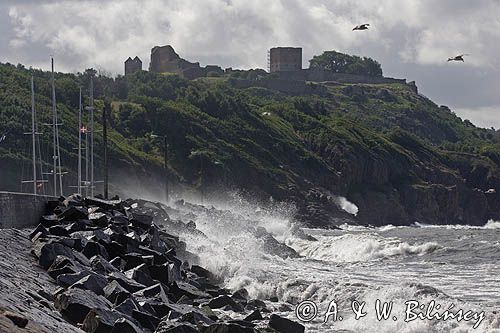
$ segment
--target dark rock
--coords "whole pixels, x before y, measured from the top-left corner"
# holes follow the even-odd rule
[[[115,304],[119,304],[126,300],[130,295],[130,292],[121,286],[118,282],[119,281],[114,280],[107,284],[103,289],[103,293],[107,300],[108,299],[111,303]]]
[[[73,274],[79,271],[83,270],[83,268],[79,269],[75,265],[74,261],[67,257],[62,255],[58,255],[55,259],[52,264],[48,269],[47,271],[50,276],[55,280],[56,280],[59,275],[64,274]]]
[[[46,228],[50,228],[51,227],[59,224],[59,217],[58,219],[57,215],[53,214],[54,215],[46,215],[41,217],[40,222],[41,225]]]
[[[113,309],[130,317],[131,317],[134,310],[138,311],[142,311],[143,310],[139,303],[132,297],[128,297],[122,302]]]
[[[129,278],[124,274],[120,272],[114,272],[108,275],[108,280],[115,280],[125,289],[132,293],[145,288],[146,286],[134,280]]]
[[[110,332],[113,328],[116,321],[123,317],[123,314],[112,310],[106,310],[97,308],[91,310],[87,315],[84,320],[82,325],[82,329],[86,332],[91,333],[106,333]]]
[[[26,327],[29,321],[27,318],[19,314],[10,311],[6,311],[2,313],[4,314],[3,315],[12,321],[17,327],[24,328]]]
[[[75,221],[81,219],[86,219],[88,216],[88,212],[85,208],[73,206],[70,206],[65,209],[58,215],[58,218],[65,221]]]
[[[110,221],[109,217],[105,214],[100,212],[95,212],[97,213],[90,213],[88,217],[89,219],[93,224],[94,225],[101,228],[104,228],[108,226]]]
[[[177,320],[181,322],[188,322],[195,325],[202,324],[210,325],[214,323],[214,320],[211,319],[206,316],[202,313],[198,311],[191,311],[189,312],[184,314],[180,316]]]
[[[104,245],[107,251],[110,258],[118,258],[121,260],[119,257],[121,255],[125,252],[126,252],[127,247],[117,242],[113,241],[109,244]],[[120,266],[116,267],[119,268],[120,268]]]
[[[92,269],[96,272],[105,275],[114,272],[118,271],[119,270],[115,267],[109,262],[101,256],[99,255],[95,255],[97,256],[92,257],[90,261]]]
[[[62,274],[57,277],[57,284],[63,287],[68,287],[73,284],[85,277],[89,275],[94,274],[96,274],[89,270],[85,270],[76,273],[66,274]]]
[[[160,321],[157,317],[145,312],[140,311],[136,310],[133,310],[132,315],[132,317],[140,323],[143,327],[148,329],[155,330],[158,325],[159,325]]]
[[[116,210],[121,211],[122,209],[122,204],[121,200],[107,200],[96,198],[88,198],[88,197],[84,199],[85,204],[88,206],[95,206],[108,211],[111,210]]]
[[[203,328],[201,332],[204,333],[255,333],[255,330],[251,327],[247,327],[243,326],[233,323],[216,323],[204,328]],[[291,332],[286,332],[289,333],[293,333]]]
[[[70,289],[57,295],[55,299],[55,306],[71,323],[81,323],[92,309],[100,309],[109,310],[112,306],[104,297],[96,295],[92,292],[80,289]]]
[[[169,269],[168,264],[164,264],[162,265],[158,265],[150,266],[149,269],[150,274],[151,278],[162,283],[167,284],[169,283]]]
[[[142,329],[131,321],[125,318],[120,318],[115,321],[112,331],[111,329],[111,333],[142,333],[143,331]]]
[[[41,236],[45,236],[49,235],[49,231],[43,225],[39,224],[38,225],[30,234],[28,239],[33,240],[35,236],[39,237]]]
[[[215,281],[215,278],[213,274],[209,271],[204,268],[197,265],[192,265],[190,270],[198,276],[207,278],[210,281]]]
[[[39,263],[42,268],[47,269],[50,267],[57,256],[60,255],[70,258],[74,258],[72,249],[58,242],[52,240],[45,242],[39,240],[35,242],[32,252],[39,259]]]
[[[104,246],[98,243],[93,241],[89,241],[85,246],[82,252],[89,259],[97,255],[101,256],[107,260],[109,259],[109,255],[107,251],[104,247]]]
[[[200,290],[194,286],[185,282],[177,281],[173,282],[170,288],[170,292],[178,299],[183,295],[184,295],[192,299],[199,298],[210,298],[210,295]]]
[[[229,320],[228,323],[236,324],[245,327],[254,328],[256,325],[250,322],[243,320]]]
[[[142,264],[147,264],[145,265],[151,266],[153,263],[154,257],[152,256],[145,256],[138,253],[128,253],[122,258],[124,259],[126,263],[125,262],[124,270],[129,270],[134,268]]]
[[[82,196],[78,194],[72,194],[64,199],[62,202],[62,203],[65,207],[72,206],[82,206],[83,203]]]
[[[107,283],[107,279],[102,276],[96,274],[92,274],[85,277],[84,277],[72,285],[71,285],[70,289],[73,288],[77,288],[82,289],[89,290],[93,292],[98,295],[104,295],[104,291],[102,290],[106,287]]]
[[[153,217],[148,215],[136,213],[132,213],[132,217],[131,224],[135,226],[144,229],[148,229],[151,225],[153,221]]]
[[[269,326],[279,332],[284,333],[302,333],[306,330],[304,326],[300,324],[285,318],[283,318],[277,315],[273,314],[272,314],[269,321]]]
[[[234,292],[231,297],[235,300],[240,301],[246,301],[249,297],[248,291],[246,289],[242,288]]]
[[[242,320],[249,322],[256,320],[263,320],[263,318],[260,311],[258,310],[254,310],[254,311]]]
[[[69,236],[70,233],[68,231],[64,226],[60,225],[56,225],[49,228],[50,235],[51,234],[56,236],[60,236],[64,237]]]
[[[217,309],[222,308],[226,306],[230,306],[234,311],[242,311],[243,309],[240,305],[235,302],[230,296],[226,295],[222,295],[217,297],[216,297],[211,300],[208,302],[208,306],[212,309]]]
[[[154,282],[150,275],[149,270],[146,264],[142,264],[138,266],[125,272],[125,275],[129,278],[134,280],[141,284],[145,285],[146,286],[151,286],[155,283]]]
[[[118,257],[116,257],[110,261],[108,262],[117,269],[119,270],[123,270],[125,263],[121,258],[117,256]]]
[[[147,299],[154,298],[159,300],[164,303],[168,303],[169,301],[166,293],[162,285],[160,284],[156,284],[152,286],[141,290],[134,293],[134,297],[135,296],[139,299]]]
[[[155,332],[156,333],[200,333],[200,332],[195,326],[191,324],[183,323],[171,322],[167,320],[168,321],[163,321]]]

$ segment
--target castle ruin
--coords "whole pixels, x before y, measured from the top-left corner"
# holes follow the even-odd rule
[[[290,71],[297,71],[302,69],[302,48],[298,47],[275,47],[270,50],[270,67],[269,69],[271,73],[275,72]]]
[[[187,79],[193,79],[206,76],[210,71],[221,75],[225,72],[219,66],[211,65],[204,67],[200,66],[199,62],[193,63],[181,58],[169,44],[165,46],[155,46],[151,51],[151,60],[149,70],[156,73],[175,73]]]
[[[129,75],[139,71],[142,71],[142,62],[138,56],[136,56],[133,60],[130,56],[125,62],[125,75]]]

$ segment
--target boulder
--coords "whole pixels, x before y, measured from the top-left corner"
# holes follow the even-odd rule
[[[84,208],[82,207],[70,206],[64,209],[63,209],[61,213],[57,216],[59,220],[68,221],[75,221],[81,219],[86,219],[88,216],[88,211]]]
[[[190,270],[198,276],[207,278],[210,281],[215,281],[215,278],[213,274],[209,271],[204,268],[197,265],[192,265],[190,269]]]
[[[148,313],[137,310],[133,310],[132,313],[132,317],[139,322],[142,327],[152,330],[155,330],[159,324],[160,323],[160,319],[155,316]]]
[[[226,306],[230,306],[234,311],[242,311],[243,309],[240,305],[235,302],[230,296],[226,295],[222,295],[212,299],[208,302],[208,306],[212,309],[218,309],[222,308]]]
[[[132,318],[132,314],[134,310],[138,311],[142,311],[143,310],[139,303],[132,297],[129,297],[122,302],[118,305],[114,307],[114,310],[124,314]]]
[[[142,333],[143,331],[141,327],[135,324],[131,321],[125,318],[120,318],[115,321],[112,331],[111,329],[111,333]]]
[[[98,295],[104,295],[103,289],[106,287],[107,283],[107,279],[100,275],[95,274],[91,274],[91,275],[86,276],[79,280],[69,287],[70,289],[75,288],[83,289],[92,291],[93,292]]]
[[[131,222],[133,226],[138,227],[144,229],[148,229],[151,225],[153,221],[153,217],[149,215],[142,214],[136,213],[132,213],[132,217]]]
[[[235,323],[216,323],[204,328],[200,331],[203,333],[255,333],[255,330],[251,327],[242,326]],[[285,332],[288,333],[293,333],[291,332]]]
[[[118,269],[100,255],[96,255],[90,259],[91,266],[94,271],[100,274],[106,275],[107,274],[118,271]]]
[[[114,280],[107,284],[103,289],[104,296],[105,296],[107,300],[114,304],[119,304],[125,301],[130,296],[130,292],[121,286],[118,281]]]
[[[88,241],[84,248],[83,249],[82,253],[89,259],[97,255],[101,255],[104,259],[109,260],[109,255],[107,251],[104,246],[94,241]]]
[[[40,266],[46,270],[51,266],[57,256],[60,255],[64,256],[68,258],[74,258],[73,251],[72,249],[54,240],[45,241],[37,240],[34,245],[32,252],[39,260]]]
[[[201,298],[210,298],[210,295],[200,290],[194,286],[188,283],[179,281],[178,281],[171,283],[170,289],[170,293],[172,293],[175,297],[177,299],[184,295],[192,299]]]
[[[120,272],[114,272],[108,275],[108,280],[114,280],[118,282],[123,288],[132,293],[142,289],[146,287],[146,286],[134,280],[129,278],[124,274]]]
[[[249,322],[256,320],[263,320],[263,318],[260,311],[258,310],[254,310],[254,311],[244,318],[243,320]]]
[[[85,270],[76,273],[64,274],[59,275],[57,278],[57,284],[63,287],[68,287],[72,285],[83,278],[89,275],[96,274],[89,270]]]
[[[298,323],[274,314],[272,314],[269,321],[269,327],[270,327],[279,332],[284,333],[304,333],[305,329],[306,328],[302,325]]]
[[[110,332],[113,328],[117,320],[123,318],[123,314],[116,311],[96,308],[91,310],[87,315],[84,320],[82,325],[82,329],[86,332],[91,333],[106,333]]]
[[[159,326],[155,333],[200,333],[200,332],[195,326],[191,324],[183,323],[171,322],[167,320],[168,321],[163,321]]]
[[[161,301],[165,303],[169,303],[168,297],[166,292],[163,287],[160,283],[159,283],[149,287],[148,287],[134,293],[134,295],[138,300],[145,299],[154,298]]]
[[[100,309],[109,310],[112,306],[104,297],[96,295],[89,291],[75,288],[64,291],[56,296],[54,305],[63,315],[67,319],[74,324],[83,322],[89,312],[93,309]]]
[[[27,318],[22,315],[9,311],[5,311],[1,314],[11,320],[13,324],[20,328],[25,328],[28,324],[29,321],[28,318]]]
[[[149,270],[146,264],[142,264],[125,272],[125,275],[130,279],[132,279],[143,285],[147,286],[151,286],[155,283],[154,282],[150,275]]]

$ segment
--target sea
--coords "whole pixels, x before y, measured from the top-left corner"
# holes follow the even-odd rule
[[[340,230],[332,230],[303,228],[293,222],[294,205],[275,203],[262,207],[248,202],[237,196],[227,202],[206,204],[210,209],[190,215],[192,219],[207,237],[185,236],[188,249],[200,258],[200,263],[218,276],[225,287],[234,291],[245,287],[251,298],[266,300],[267,307],[282,316],[303,324],[309,332],[500,332],[500,222],[490,221],[482,227],[457,225],[426,225],[416,222],[410,226],[392,226],[388,220],[384,227],[369,227],[343,224]],[[263,227],[279,241],[294,249],[301,256],[297,258],[284,258],[269,252],[249,230],[248,225]],[[351,207],[355,206],[344,198],[338,201]],[[358,210],[350,209],[353,214]]]

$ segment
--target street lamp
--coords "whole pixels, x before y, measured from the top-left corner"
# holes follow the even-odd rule
[[[167,205],[169,201],[169,191],[168,172],[168,168],[167,164],[168,160],[168,150],[167,137],[166,135],[162,136],[154,134],[150,134],[150,138],[154,139],[157,138],[163,138],[164,144],[164,162],[165,182],[165,191],[166,201]]]

